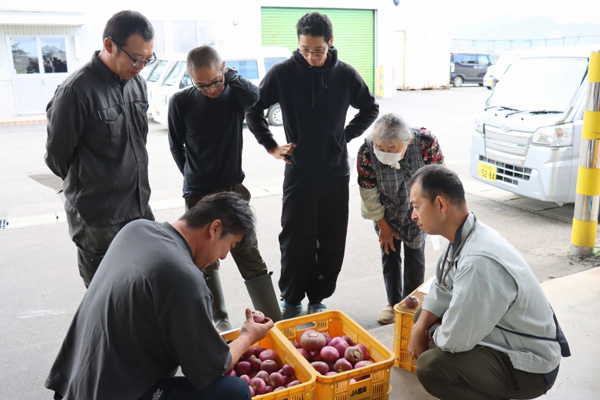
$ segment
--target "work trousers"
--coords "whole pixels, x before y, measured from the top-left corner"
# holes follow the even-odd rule
[[[108,249],[110,244],[119,231],[132,220],[125,221],[118,224],[111,225],[95,226],[86,224],[81,218],[79,214],[73,207],[65,207],[70,236],[77,247],[77,254],[79,272],[87,289],[96,271]],[[146,212],[142,218],[154,221],[154,217],[149,204],[146,209]]]
[[[551,388],[554,382],[547,383],[543,374],[530,373],[514,368],[507,354],[491,348],[477,345],[473,350],[457,353],[451,353],[436,348],[425,351],[418,359],[417,374],[419,380],[427,392],[439,399],[446,400],[491,400],[514,399],[532,399],[541,396]]]
[[[204,389],[199,390],[190,384],[188,380],[184,377],[177,376],[164,379],[158,383],[142,396],[139,400],[212,400],[216,399],[239,400],[251,400],[251,398],[248,384],[238,377],[226,376],[222,376],[213,383]]]
[[[279,282],[282,300],[294,305],[299,304],[306,295],[311,304],[319,303],[334,293],[337,279],[343,263],[348,223],[349,175],[331,178],[302,179],[286,177],[283,184],[282,215],[281,220],[282,230],[279,236],[281,255],[281,276]]]
[[[255,240],[242,250],[234,248],[230,251],[231,255],[235,262],[244,280],[248,280],[264,274],[268,273],[267,267],[262,257],[258,248],[258,242]],[[223,188],[217,189],[211,193],[190,195],[185,198],[185,210],[187,211],[200,201],[201,199],[209,194],[224,192],[235,192],[241,195],[246,201],[250,201],[251,195],[247,188],[240,183]],[[213,275],[220,265],[220,261],[219,260],[202,270],[208,277]]]
[[[424,254],[425,242],[420,248],[414,249],[409,247],[399,239],[393,238],[393,244],[396,251],[389,250],[389,254],[385,253],[384,249],[381,250],[383,273],[388,302],[392,306],[398,303],[412,292],[424,282],[425,266],[425,258]],[[402,265],[401,246],[404,250],[404,271],[402,271]]]

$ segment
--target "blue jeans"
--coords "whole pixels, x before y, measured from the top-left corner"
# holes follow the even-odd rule
[[[177,376],[163,379],[155,385],[138,400],[211,400],[216,399],[239,400],[251,400],[250,392],[248,384],[240,378],[228,376],[222,376],[203,390],[197,390],[185,377]]]

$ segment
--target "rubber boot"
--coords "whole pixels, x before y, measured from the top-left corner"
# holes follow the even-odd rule
[[[275,322],[280,321],[282,318],[281,312],[274,289],[271,278],[272,272],[270,272],[245,281],[246,286],[254,307],[257,310],[261,311]]]
[[[209,289],[213,295],[212,312],[213,321],[218,330],[227,331],[231,329],[231,324],[230,324],[226,307],[225,300],[221,284],[218,269],[211,275],[205,275],[205,280]]]

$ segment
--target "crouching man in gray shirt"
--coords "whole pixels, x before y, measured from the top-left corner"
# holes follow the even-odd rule
[[[455,173],[441,166],[431,165],[420,168],[410,180],[410,200],[413,207],[412,217],[424,233],[441,235],[450,240],[444,255],[438,262],[435,277],[430,290],[423,302],[422,310],[412,329],[408,350],[414,357],[418,357],[417,375],[425,390],[440,399],[530,399],[539,397],[553,386],[562,356],[570,356],[568,345],[551,307],[530,267],[513,246],[496,231],[479,221],[467,208],[462,183]]]
[[[254,323],[250,309],[246,309],[246,320],[239,337],[228,345],[221,337],[212,322],[210,293],[201,270],[219,259],[224,259],[232,248],[242,248],[255,239],[255,220],[247,202],[236,193],[225,192],[207,196],[174,223],[162,223],[141,219],[127,224],[115,237],[97,271],[98,278],[92,281],[78,309],[46,382],[46,387],[55,392],[55,399],[123,400],[142,399],[251,399],[249,387],[242,379],[224,375],[250,346],[265,337],[274,324],[269,318],[263,325]],[[179,366],[184,376],[173,376]]]

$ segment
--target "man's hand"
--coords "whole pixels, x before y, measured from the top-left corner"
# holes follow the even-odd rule
[[[386,218],[382,218],[376,222],[379,229],[379,238],[380,248],[384,250],[385,254],[389,254],[390,250],[395,252],[396,250],[393,243],[393,239],[399,239],[399,236],[395,233],[393,229],[385,219]]]
[[[417,358],[424,352],[429,349],[429,341],[428,330],[421,327],[415,324],[411,331],[411,335],[407,350],[413,357]]]
[[[284,160],[287,164],[291,165],[291,161],[290,158],[296,146],[296,143],[290,143],[283,145],[274,147],[268,150],[268,153],[275,157],[276,159],[280,159]]]
[[[273,321],[269,318],[265,316],[263,323],[256,323],[253,318],[252,311],[247,307],[245,311],[246,320],[240,331],[240,336],[244,335],[248,335],[250,337],[252,344],[257,342],[265,337],[270,329],[274,327]]]

